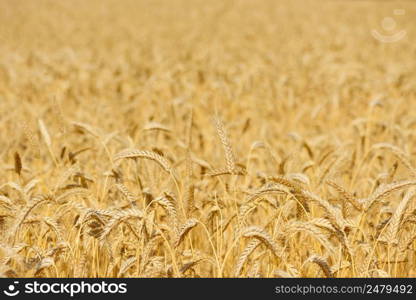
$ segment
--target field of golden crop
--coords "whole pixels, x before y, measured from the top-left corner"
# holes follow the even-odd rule
[[[79,0],[63,1],[41,0],[0,0],[0,277],[415,277],[416,267],[416,3],[409,1],[373,1],[171,0]],[[406,32],[394,42],[374,37],[374,31],[388,38]]]

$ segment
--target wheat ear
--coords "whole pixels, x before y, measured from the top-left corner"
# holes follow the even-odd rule
[[[115,163],[116,162],[122,159],[127,159],[125,158],[132,159],[139,158],[151,160],[157,163],[164,170],[168,173],[171,173],[172,169],[170,162],[164,157],[152,151],[143,150],[129,149],[125,149],[115,155],[113,159]]]
[[[198,223],[199,222],[195,219],[189,219],[183,224],[179,231],[179,233],[177,239],[174,244],[175,247],[178,247],[192,228],[193,229]]]
[[[249,243],[245,248],[239,257],[238,261],[237,259],[237,264],[235,270],[235,277],[239,277],[240,275],[244,264],[247,260],[251,253],[253,253],[256,248],[261,244],[260,240],[256,239],[254,239],[249,242]]]
[[[269,234],[260,228],[255,226],[251,226],[243,230],[243,237],[250,238],[254,238],[258,240],[271,250],[274,255],[278,257],[282,257],[283,249],[276,244],[273,240]]]
[[[384,242],[391,243],[397,245],[399,241],[398,237],[399,235],[400,224],[402,223],[403,217],[409,204],[410,200],[414,197],[416,193],[416,189],[412,188],[412,189],[408,191],[396,209],[393,215],[389,221],[387,229],[383,232],[379,238],[379,240]]]
[[[226,132],[224,125],[219,117],[220,116],[215,116],[214,119],[217,132],[223,146],[225,154],[227,169],[230,173],[233,173],[236,167],[236,162],[233,151]]]

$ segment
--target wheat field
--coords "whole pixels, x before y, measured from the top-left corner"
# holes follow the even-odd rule
[[[416,4],[411,1],[367,1],[171,0],[79,0],[63,1],[41,0],[0,0],[0,277],[416,277],[416,45],[415,40]],[[392,43],[373,37],[374,30],[388,37],[403,29],[407,35]]]

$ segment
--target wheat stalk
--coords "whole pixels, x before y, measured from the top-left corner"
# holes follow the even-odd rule
[[[400,226],[403,220],[403,217],[405,213],[410,201],[414,196],[416,192],[416,189],[412,188],[412,189],[408,191],[402,200],[399,204],[390,220],[389,220],[387,229],[383,232],[379,238],[379,240],[387,243],[391,243],[397,245],[399,241],[399,234]]]
[[[250,226],[250,227],[244,229],[242,235],[243,237],[250,238],[254,238],[258,240],[262,243],[268,248],[269,248],[276,257],[281,257],[283,252],[283,249],[275,243],[269,234],[260,228],[254,226]]]
[[[171,174],[172,168],[170,164],[170,163],[167,159],[160,155],[152,151],[143,150],[129,149],[125,149],[114,156],[113,160],[116,162],[120,160],[128,158],[128,159],[132,159],[139,158],[148,159],[154,161],[159,165],[163,168],[162,169]]]
[[[223,146],[226,160],[227,171],[230,173],[234,173],[236,166],[236,162],[235,158],[229,139],[225,130],[224,124],[222,123],[221,119],[217,116],[215,116],[214,119],[217,132]]]
[[[250,241],[238,258],[235,270],[235,277],[239,277],[241,273],[243,267],[248,258],[261,243],[262,242],[258,239],[254,239]]]
[[[183,224],[179,230],[179,233],[174,245],[177,248],[179,246],[186,236],[190,231],[192,229],[198,224],[198,220],[194,219],[189,219]]]

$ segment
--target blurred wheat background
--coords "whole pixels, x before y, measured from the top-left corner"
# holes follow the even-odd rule
[[[103,0],[48,1],[44,0],[0,0],[0,275],[6,277],[413,277],[416,273],[416,164],[416,72],[416,4],[411,1],[301,1]],[[407,35],[389,44],[373,37],[374,30],[385,36],[393,36],[404,29]]]

